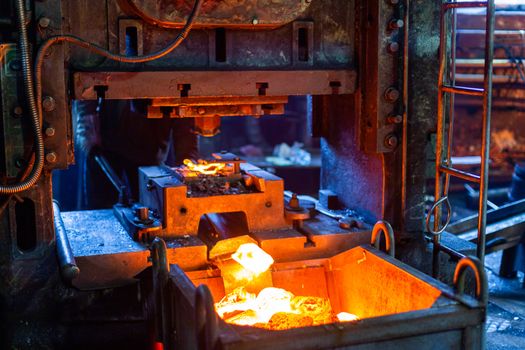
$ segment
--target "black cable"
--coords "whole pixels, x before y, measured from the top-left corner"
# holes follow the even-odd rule
[[[20,52],[23,76],[24,88],[31,118],[31,125],[34,137],[35,161],[27,178],[16,184],[10,185],[0,185],[0,194],[13,194],[26,190],[35,184],[38,180],[43,169],[44,159],[44,145],[43,138],[38,110],[35,99],[33,74],[31,64],[27,33],[24,0],[15,0],[17,16],[17,23],[19,34],[18,48]]]

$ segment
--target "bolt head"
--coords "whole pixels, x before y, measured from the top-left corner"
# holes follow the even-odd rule
[[[259,24],[259,20],[257,18],[253,18],[252,20],[252,24],[255,25]]]
[[[21,64],[20,60],[16,59],[9,61],[9,68],[14,71],[18,71],[21,70]]]
[[[16,117],[21,117],[23,113],[23,110],[21,106],[15,106],[13,109],[13,115]]]
[[[55,130],[53,127],[47,127],[45,130],[45,135],[49,137],[50,137],[54,136],[56,131]]]
[[[388,46],[387,48],[388,52],[393,53],[398,52],[399,50],[399,44],[396,42],[391,42]]]
[[[44,28],[45,28],[49,27],[51,20],[49,18],[45,17],[41,17],[38,22],[39,27]]]
[[[56,108],[56,104],[54,98],[50,96],[46,96],[43,100],[42,102],[42,106],[43,108],[46,112],[50,112],[54,110]]]
[[[385,92],[385,99],[389,102],[394,102],[398,100],[400,96],[400,94],[398,90],[396,88],[390,87]]]
[[[206,113],[206,109],[203,107],[199,107],[198,110],[198,114],[200,115],[204,115]]]
[[[46,161],[49,163],[55,163],[57,160],[57,154],[54,152],[48,152],[45,157]]]
[[[397,29],[402,28],[404,25],[404,21],[400,19],[394,19],[390,21],[389,25],[390,29],[394,30]]]
[[[396,135],[394,134],[390,134],[385,137],[385,141],[384,142],[386,147],[390,148],[391,149],[395,148],[398,144],[398,139]]]
[[[392,124],[398,124],[402,123],[403,119],[403,116],[399,114],[395,114],[397,115],[392,115],[388,117],[387,121]]]
[[[348,230],[351,228],[350,223],[346,220],[340,219],[338,220],[339,226],[339,227],[343,229]]]

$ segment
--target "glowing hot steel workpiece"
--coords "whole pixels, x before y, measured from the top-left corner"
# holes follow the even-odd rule
[[[263,250],[253,243],[247,243],[239,246],[237,250],[231,257],[237,262],[241,265],[247,270],[255,274],[260,274],[268,270],[269,268],[274,262],[273,258]]]

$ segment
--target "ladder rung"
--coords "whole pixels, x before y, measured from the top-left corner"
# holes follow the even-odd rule
[[[452,2],[444,3],[442,7],[446,10],[456,8],[478,8],[487,7],[488,1],[468,1],[466,2],[459,2],[461,3],[456,2]]]
[[[460,170],[441,165],[439,168],[439,170],[452,176],[456,177],[472,182],[476,183],[480,183],[480,176],[476,175]]]
[[[442,91],[452,93],[465,95],[478,96],[483,96],[484,92],[484,89],[480,88],[469,87],[455,86],[442,85]]]

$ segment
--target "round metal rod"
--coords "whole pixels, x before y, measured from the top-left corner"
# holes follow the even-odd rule
[[[54,225],[56,237],[56,246],[57,252],[61,275],[65,280],[70,281],[78,277],[80,270],[77,265],[67,236],[65,226],[61,216],[60,209],[57,202],[53,201],[53,209]]]
[[[483,109],[482,132],[482,148],[481,163],[478,218],[478,231],[477,250],[476,255],[483,265],[484,263],[485,254],[486,230],[487,193],[488,188],[489,172],[490,138],[491,137],[490,130],[492,99],[492,78],[493,72],[494,40],[495,12],[494,0],[488,0],[487,4],[486,25],[485,59],[484,74],[484,86]]]

